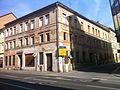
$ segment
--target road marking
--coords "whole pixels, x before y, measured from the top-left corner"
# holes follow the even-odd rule
[[[61,77],[57,77],[54,79],[65,80],[72,80],[70,79],[69,79]]]
[[[18,78],[18,76],[9,75],[5,75],[3,76],[14,78]]]
[[[20,88],[30,90],[36,90],[31,88],[30,88],[17,85],[13,84],[6,83],[4,82],[0,82],[1,84],[5,84],[11,86]]]
[[[85,86],[91,87],[104,89],[115,90],[120,90],[119,88],[106,87],[102,86],[91,85],[87,85]]]
[[[57,81],[52,80],[48,80],[40,79],[34,79],[32,80],[39,81],[50,82],[56,83]]]
[[[104,81],[109,79],[99,78],[91,78],[94,80],[104,80]]]

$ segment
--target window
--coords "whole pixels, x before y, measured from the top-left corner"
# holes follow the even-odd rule
[[[12,33],[13,33],[14,36],[16,33],[16,26],[14,26],[13,29]]]
[[[64,32],[63,35],[63,40],[66,40],[66,32]]]
[[[28,46],[28,37],[26,37],[25,40],[25,46]]]
[[[39,62],[41,66],[43,63],[43,52],[40,52],[39,55]]]
[[[20,47],[22,47],[22,37],[20,40]]]
[[[93,32],[94,35],[94,28],[92,28]]]
[[[40,43],[44,42],[43,41],[43,34],[41,34],[40,37]]]
[[[13,66],[15,66],[15,55],[13,55]]]
[[[100,31],[98,29],[98,35],[100,38]]]
[[[88,24],[88,31],[90,34],[90,26]]]
[[[5,56],[5,64],[7,67],[8,58],[9,57]]]
[[[10,28],[9,31],[9,36],[13,35],[12,34],[12,28]]]
[[[9,56],[9,66],[11,66],[11,56]]]
[[[9,29],[7,29],[6,32],[6,37],[7,37],[9,33]]]
[[[97,35],[97,29],[95,29],[95,35]]]
[[[31,45],[34,45],[34,37],[35,36],[31,37]]]
[[[47,41],[50,41],[50,34],[48,33],[46,33],[46,37]]]
[[[66,18],[66,14],[64,13],[62,13],[62,21],[65,25],[67,20]]]
[[[48,25],[50,21],[49,14],[45,16],[45,25]]]
[[[25,31],[29,30],[28,29],[28,22],[25,22]]]
[[[10,42],[10,48],[12,48],[12,42]]]
[[[40,17],[39,22],[39,27],[43,26],[43,17]]]
[[[31,29],[34,29],[35,27],[35,21],[33,20],[31,20]]]
[[[17,47],[16,46],[16,41],[13,41],[13,48]]]
[[[20,24],[20,32],[19,30],[20,34],[23,30],[23,24]]]
[[[84,30],[83,26],[83,22],[81,22],[81,30]]]
[[[10,43],[8,43],[8,49],[10,49]]]
[[[35,65],[35,60],[33,56],[33,53],[29,54],[25,54],[25,66],[28,67],[34,67]]]
[[[8,49],[8,43],[6,43],[6,49]]]

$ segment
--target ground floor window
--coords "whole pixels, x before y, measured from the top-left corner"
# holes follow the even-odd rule
[[[5,60],[5,64],[7,67],[8,58],[6,55]]]
[[[25,66],[28,67],[34,67],[36,65],[34,64],[35,62],[33,55],[34,54],[26,54],[25,57]]]
[[[41,52],[39,53],[39,57],[40,65],[44,64],[43,63],[43,52]]]
[[[13,55],[13,65],[15,65],[15,55]]]
[[[9,56],[9,64],[11,67],[11,56]]]

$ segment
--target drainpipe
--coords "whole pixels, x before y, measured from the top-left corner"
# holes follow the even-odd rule
[[[57,59],[57,63],[58,73],[59,71],[59,51],[58,50],[59,42],[58,29],[58,4],[56,2],[56,42],[57,50],[56,55]]]

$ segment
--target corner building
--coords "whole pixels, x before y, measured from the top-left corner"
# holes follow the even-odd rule
[[[94,65],[106,64],[107,63],[115,62],[114,57],[115,54],[118,59],[116,52],[113,52],[112,47],[111,41],[110,34],[111,29],[107,27],[102,25],[98,22],[95,22],[88,19],[59,2],[57,2],[43,8],[24,16],[14,21],[7,24],[5,30],[4,29],[5,35],[5,69],[20,69],[27,70],[48,71],[52,71],[56,72],[60,71],[61,72],[65,71],[67,72],[73,69],[79,69],[80,67]],[[62,57],[59,57],[59,54],[58,50],[60,46],[64,46],[66,49],[66,56]],[[116,41],[116,46],[118,45]],[[115,36],[114,39],[116,39]]]
[[[4,32],[5,24],[6,24],[14,20],[16,20],[16,16],[12,13],[10,13],[0,16],[0,68],[3,68],[4,58]]]

